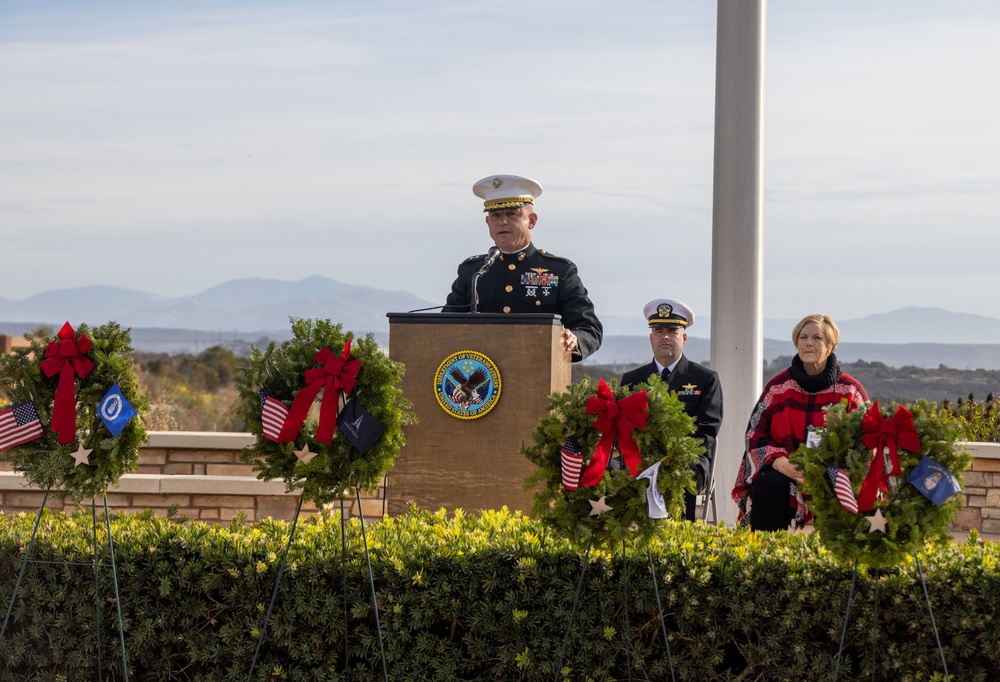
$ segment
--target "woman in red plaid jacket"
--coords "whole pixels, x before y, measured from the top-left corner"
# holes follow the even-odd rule
[[[756,530],[771,531],[802,527],[812,519],[800,489],[803,479],[802,472],[788,460],[788,455],[815,437],[815,430],[825,426],[825,407],[845,401],[850,412],[869,399],[861,382],[841,371],[834,353],[840,338],[839,329],[829,315],[807,315],[793,329],[792,338],[797,350],[790,367],[768,381],[751,415],[746,432],[746,451],[731,495],[739,507],[739,522]]]

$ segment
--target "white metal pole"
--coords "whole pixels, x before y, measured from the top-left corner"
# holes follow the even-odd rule
[[[730,495],[743,453],[745,427],[762,386],[763,340],[763,275],[764,95],[765,71],[766,0],[718,0],[713,215],[711,317],[711,367],[720,373],[724,396],[724,415],[715,470],[719,518],[732,525],[738,511]]]

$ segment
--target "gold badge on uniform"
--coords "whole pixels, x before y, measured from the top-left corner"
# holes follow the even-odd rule
[[[689,383],[680,387],[680,390],[676,391],[678,396],[698,396],[702,394],[702,391],[697,388],[697,385]]]

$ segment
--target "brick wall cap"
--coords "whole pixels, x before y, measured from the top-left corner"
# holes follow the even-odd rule
[[[210,450],[214,449],[229,450],[239,450],[255,443],[255,437],[249,433],[215,432],[187,432],[179,431],[173,432],[154,431],[148,432],[146,447],[157,448],[180,448],[198,450]]]

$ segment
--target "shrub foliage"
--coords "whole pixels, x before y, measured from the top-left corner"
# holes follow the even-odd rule
[[[584,573],[582,554],[536,521],[502,510],[473,515],[415,512],[366,527],[390,680],[554,680],[578,583],[581,593],[559,680],[668,680],[670,672],[649,563],[653,563],[676,679],[685,681],[831,679],[849,595],[852,568],[826,552],[815,535],[755,534],[747,530],[665,521],[664,534],[643,552],[611,555],[592,551]],[[130,680],[159,681],[246,681],[290,526],[276,521],[226,527],[179,523],[144,513],[111,518]],[[350,520],[342,543],[340,518],[336,514],[300,521],[253,680],[354,681],[382,680],[382,668],[360,525]],[[95,601],[92,516],[45,512],[28,569],[0,649],[3,680],[96,680],[99,643],[104,680],[121,680],[121,655],[103,522],[95,525],[102,567]],[[929,680],[942,670],[917,569],[912,558],[881,570],[859,570],[840,669],[841,680]],[[919,556],[951,679],[990,681],[1000,667],[1000,621],[994,614],[994,596],[1000,588],[1000,545],[971,543],[937,548]],[[0,516],[0,599],[8,603],[35,516]]]
[[[974,395],[970,393],[966,402],[959,398],[956,406],[951,406],[948,400],[943,402],[944,409],[957,419],[963,430],[963,436],[965,440],[970,441],[994,443],[1000,443],[1000,401],[990,392],[984,401],[976,402]]]

